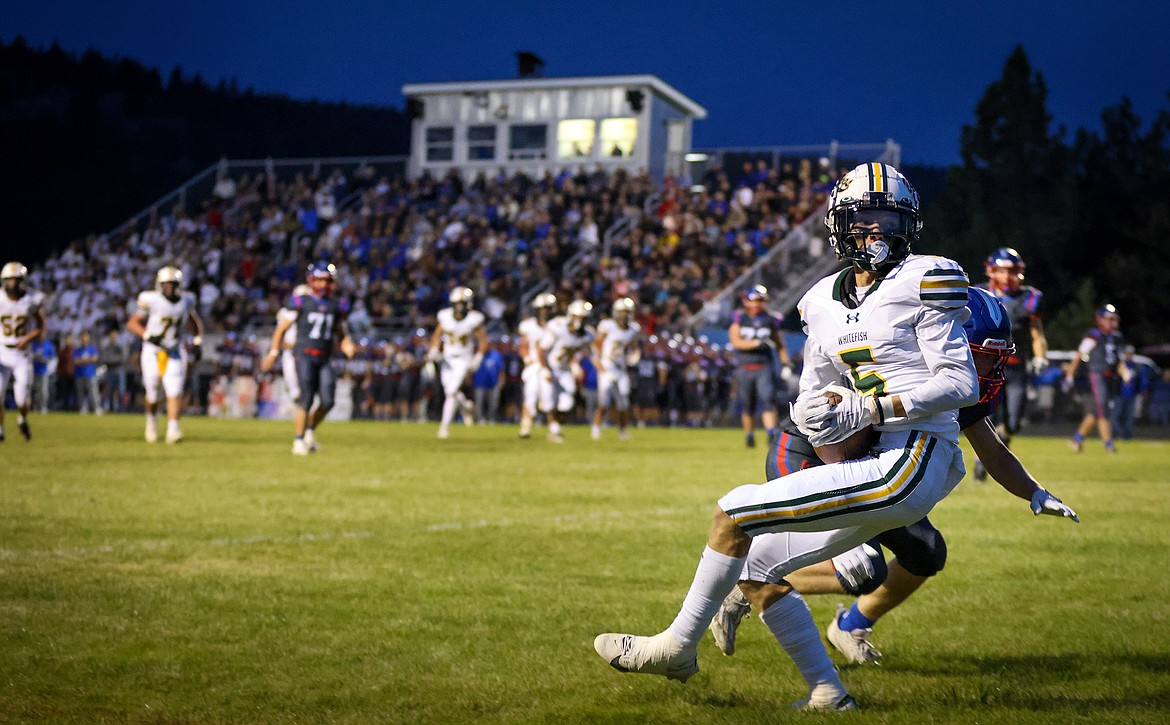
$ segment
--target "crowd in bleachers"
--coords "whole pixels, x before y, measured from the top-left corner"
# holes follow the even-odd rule
[[[123,410],[138,407],[137,339],[124,329],[139,291],[152,288],[155,271],[165,263],[180,267],[210,335],[220,345],[197,370],[194,407],[206,411],[212,382],[221,374],[254,376],[255,335],[266,336],[276,312],[312,260],[325,259],[337,265],[339,293],[352,300],[351,331],[371,340],[365,354],[392,350],[389,375],[396,383],[420,365],[423,342],[413,331],[433,329],[435,315],[455,285],[471,286],[495,339],[515,331],[525,293],[546,279],[560,300],[587,299],[603,310],[616,297],[631,296],[638,305],[637,319],[647,334],[659,336],[667,379],[691,380],[690,407],[685,384],[658,384],[649,419],[720,421],[727,411],[716,410],[709,392],[720,387],[704,381],[702,396],[693,391],[706,360],[718,371],[727,366],[726,352],[707,346],[690,372],[676,348],[698,346],[683,339],[690,316],[818,208],[837,172],[823,160],[798,159],[773,167],[763,160],[745,161],[738,170],[712,166],[701,179],[670,175],[658,185],[648,175],[576,168],[538,178],[500,173],[465,180],[455,171],[442,178],[391,178],[366,165],[353,172],[303,172],[285,180],[269,172],[222,177],[193,213],[179,207],[120,233],[79,240],[31,270],[30,285],[46,293],[47,340],[38,365],[54,383],[40,382],[38,409]],[[383,373],[352,370],[357,415],[376,409],[362,388],[387,390]],[[395,408],[426,406],[425,385],[401,385],[414,393],[396,396]],[[97,355],[75,359],[83,331]],[[625,219],[626,232],[606,241],[604,232]],[[100,396],[88,392],[96,383],[77,381],[101,378]],[[580,259],[571,275],[565,273],[566,261]],[[500,411],[510,411],[510,398],[504,393]],[[703,415],[694,412],[698,400],[706,401]]]
[[[222,178],[194,213],[177,207],[123,233],[79,239],[31,270],[30,285],[46,293],[47,334],[57,347],[73,350],[83,329],[107,343],[110,365],[116,340],[127,364],[134,342],[123,331],[139,291],[153,287],[153,275],[165,262],[180,268],[210,333],[239,333],[266,327],[311,260],[325,259],[337,264],[340,293],[354,301],[350,328],[361,335],[430,328],[450,289],[460,283],[473,288],[495,334],[516,329],[523,292],[548,279],[562,299],[585,298],[599,305],[629,294],[639,302],[639,319],[648,331],[680,332],[692,311],[763,253],[816,205],[810,162],[777,170],[762,164],[731,177],[721,169],[712,169],[699,192],[692,190],[691,179],[669,178],[657,186],[648,175],[567,169],[535,180],[523,175],[480,176],[467,183],[455,172],[443,178],[391,179],[366,166],[348,177],[339,170],[326,174],[301,173],[287,182],[267,173]],[[624,216],[633,228],[602,258],[603,232]],[[564,263],[582,250],[590,253],[574,277],[564,276]]]

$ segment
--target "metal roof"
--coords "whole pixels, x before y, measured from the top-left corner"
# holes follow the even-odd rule
[[[555,78],[533,78],[501,80],[406,84],[402,88],[403,95],[407,97],[446,93],[530,90],[558,90],[568,88],[588,88],[626,86],[645,86],[697,119],[704,119],[707,115],[706,109],[655,75],[635,75]]]

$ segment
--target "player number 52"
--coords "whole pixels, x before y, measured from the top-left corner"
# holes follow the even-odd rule
[[[6,315],[0,317],[0,326],[5,337],[18,337],[22,336],[26,333],[28,320],[27,316],[21,315]]]

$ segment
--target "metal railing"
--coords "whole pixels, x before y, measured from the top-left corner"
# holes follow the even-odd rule
[[[687,325],[694,334],[705,328],[728,328],[740,293],[757,283],[769,287],[770,295],[768,306],[773,313],[784,313],[791,310],[808,289],[820,279],[843,265],[828,248],[823,222],[827,204],[822,204],[802,222],[794,228],[776,245],[716,295],[710,299],[692,316]],[[900,158],[900,146],[889,140],[885,146],[858,144],[833,146],[838,153],[854,153],[861,150],[879,150],[880,154],[870,159],[895,165]],[[775,147],[789,149],[805,147]]]
[[[399,166],[404,177],[409,161],[409,156],[395,155],[390,156],[336,157],[321,157],[282,159],[253,159],[237,160],[223,159],[207,167],[173,190],[146,207],[107,233],[107,237],[115,237],[131,231],[142,232],[179,206],[186,214],[197,210],[193,206],[211,197],[216,184],[231,174],[249,170],[261,170],[273,178],[289,180],[302,171],[318,174],[326,167],[348,170],[350,175],[363,167],[381,166],[389,175],[396,172]],[[339,209],[354,202],[361,192],[355,191],[338,204]]]

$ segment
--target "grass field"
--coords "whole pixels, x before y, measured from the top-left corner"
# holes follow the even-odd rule
[[[733,485],[762,478],[762,450],[746,451],[735,431],[637,431],[632,442],[589,441],[587,430],[569,429],[565,446],[516,439],[514,427],[454,429],[450,441],[434,440],[435,426],[359,423],[330,425],[321,430],[322,453],[302,460],[289,455],[289,423],[188,419],[182,446],[142,443],[140,417],[34,416],[31,445],[10,434],[0,453],[0,722],[116,723],[503,722],[616,723],[773,722],[819,718],[785,709],[804,694],[798,674],[757,619],[744,622],[735,658],[722,657],[708,638],[700,647],[701,672],[685,686],[659,678],[618,674],[594,654],[591,641],[599,631],[657,632],[670,622],[692,576],[715,498]],[[864,709],[842,719],[880,723],[1165,722],[1170,718],[1170,585],[1164,572],[1170,549],[1170,442],[1134,442],[1108,460],[1097,443],[1075,457],[1059,439],[1027,438],[1015,447],[1033,472],[1082,515],[1083,524],[1030,515],[1026,504],[996,487],[965,481],[932,515],[951,548],[947,570],[878,626],[874,639],[886,656],[882,667],[842,667],[842,677]],[[809,600],[822,626],[838,600],[815,596]]]

